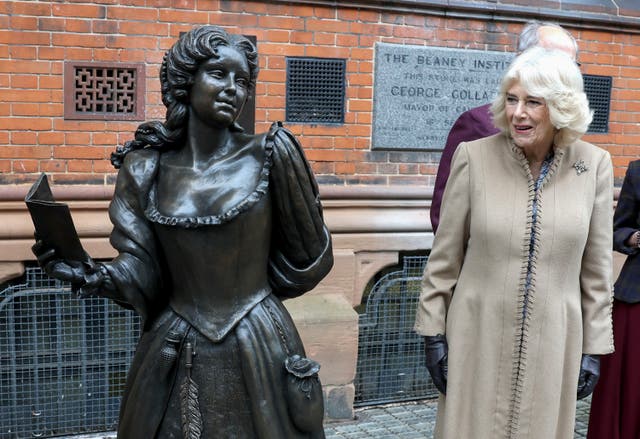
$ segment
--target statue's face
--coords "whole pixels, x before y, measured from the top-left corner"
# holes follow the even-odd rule
[[[248,88],[250,81],[250,70],[245,56],[233,48],[225,46],[218,46],[219,57],[213,57],[203,62],[196,73],[190,95],[191,99],[191,107],[195,116],[205,123],[221,127],[227,127],[233,123],[242,109],[248,96]]]

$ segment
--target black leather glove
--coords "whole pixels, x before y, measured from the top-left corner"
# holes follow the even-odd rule
[[[592,393],[596,385],[600,375],[600,360],[597,355],[583,354],[581,361],[577,392],[577,399],[579,400],[586,397]]]
[[[426,366],[436,387],[442,394],[446,394],[448,359],[448,347],[446,338],[442,333],[434,336],[424,336],[425,346],[425,352]]]

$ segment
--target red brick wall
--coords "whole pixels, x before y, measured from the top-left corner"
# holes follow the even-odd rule
[[[50,173],[56,183],[112,183],[114,174],[108,158],[115,145],[130,139],[139,122],[97,121],[70,121],[63,118],[63,61],[146,62],[146,119],[162,119],[164,115],[157,77],[162,56],[181,32],[200,24],[218,24],[230,31],[257,36],[261,70],[256,95],[256,131],[265,131],[271,122],[285,119],[285,56],[339,57],[347,59],[347,92],[345,124],[338,126],[287,124],[300,137],[320,181],[328,184],[432,185],[440,153],[428,152],[391,152],[371,151],[374,43],[381,42],[509,51],[513,48],[522,23],[406,14],[396,14],[346,8],[277,4],[264,1],[173,0],[95,0],[91,1],[6,1],[0,3],[0,184],[34,181],[36,173]],[[640,67],[640,34],[588,30],[565,26],[578,38],[584,73],[613,76],[613,87],[609,133],[585,136],[587,140],[606,148],[612,153],[617,177],[623,176],[628,161],[640,157]]]

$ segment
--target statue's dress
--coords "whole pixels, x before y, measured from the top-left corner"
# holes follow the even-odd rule
[[[287,375],[284,364],[288,357],[298,354],[304,357],[304,349],[294,325],[280,299],[299,295],[312,288],[325,276],[332,264],[331,243],[327,229],[311,239],[322,240],[325,249],[302,268],[287,258],[287,250],[272,238],[275,225],[284,229],[295,227],[295,214],[285,219],[275,207],[270,190],[271,155],[275,137],[286,143],[296,141],[277,128],[270,136],[256,136],[252,142],[259,142],[264,151],[264,163],[255,189],[234,207],[216,215],[197,217],[171,217],[160,212],[156,195],[161,153],[150,149],[134,151],[128,154],[118,175],[114,197],[110,207],[110,217],[114,225],[111,241],[120,254],[105,266],[110,275],[114,292],[107,294],[116,301],[137,311],[143,319],[144,327],[129,374],[122,402],[118,433],[119,439],[183,438],[183,416],[201,419],[201,438],[323,438],[322,419],[310,420],[314,431],[301,431],[291,418],[285,394]],[[309,170],[308,181],[294,182],[317,194],[317,187]],[[180,391],[187,384],[198,391],[194,401]],[[187,344],[193,352],[192,367],[188,367]],[[316,205],[308,207],[322,213],[316,197]]]

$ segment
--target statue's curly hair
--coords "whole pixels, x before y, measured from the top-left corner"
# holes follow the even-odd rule
[[[257,50],[253,43],[243,36],[229,33],[217,26],[202,26],[183,34],[164,56],[160,72],[160,78],[162,101],[167,109],[165,122],[151,121],[140,124],[135,133],[134,139],[117,148],[111,155],[111,162],[116,169],[120,168],[127,153],[133,150],[148,147],[160,150],[176,148],[183,144],[189,115],[190,93],[197,70],[202,62],[218,55],[218,46],[232,47],[244,55],[248,63],[250,76],[249,90],[254,89],[259,70]],[[230,129],[237,131],[243,131],[235,122]]]

